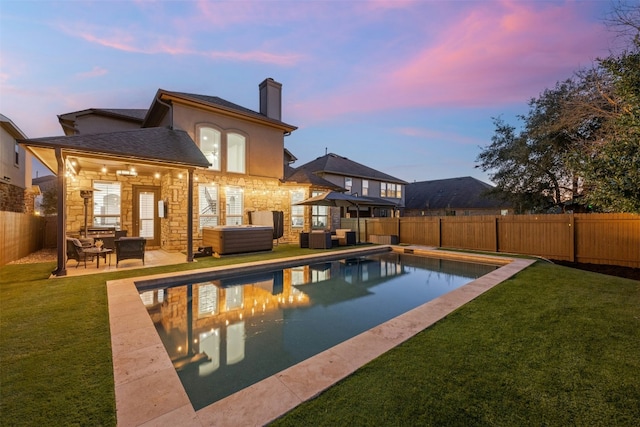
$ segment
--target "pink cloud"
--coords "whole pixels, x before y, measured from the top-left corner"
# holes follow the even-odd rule
[[[302,59],[304,55],[255,50],[247,51],[238,51],[198,50],[190,47],[191,43],[187,37],[165,36],[159,36],[155,34],[139,33],[133,30],[103,30],[94,28],[78,30],[62,27],[63,31],[71,36],[80,38],[88,42],[100,45],[109,48],[126,52],[154,55],[161,54],[173,55],[196,56],[206,57],[211,59],[244,62],[252,62],[274,64],[284,66],[293,66]],[[105,35],[97,34],[101,31],[109,32]]]
[[[89,78],[98,77],[104,75],[105,75],[109,72],[107,70],[101,67],[96,66],[91,70],[89,71],[76,74],[77,77],[84,78]]]
[[[461,11],[450,23],[438,22],[439,29],[434,40],[422,35],[423,44],[401,58],[393,56],[371,68],[359,81],[336,89],[333,96],[324,94],[321,99],[300,102],[295,108],[305,109],[317,118],[326,118],[347,113],[406,108],[448,106],[465,107],[492,106],[524,102],[558,81],[569,77],[582,66],[587,66],[598,56],[607,54],[608,36],[602,23],[589,21],[581,9],[587,6],[582,3],[561,3],[504,1],[500,2],[471,2],[471,8]]]

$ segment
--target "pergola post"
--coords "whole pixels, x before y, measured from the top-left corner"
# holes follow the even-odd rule
[[[187,216],[188,214],[187,223],[187,262],[193,262],[194,258],[193,249],[193,202],[194,198],[193,191],[193,174],[194,170],[190,167],[187,172],[188,176],[188,205]]]
[[[57,268],[51,273],[56,276],[66,276],[66,214],[66,175],[65,177],[66,168],[65,161],[62,155],[62,151],[61,147],[55,147],[55,154],[58,168],[57,179],[57,191],[58,195],[57,200]]]

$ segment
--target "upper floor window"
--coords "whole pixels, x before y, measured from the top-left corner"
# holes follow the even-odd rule
[[[245,167],[246,161],[245,159],[246,155],[246,140],[244,136],[236,133],[227,133],[227,172],[245,173],[246,165]]]
[[[345,187],[348,192],[352,192],[351,191],[353,184],[353,179],[350,177],[345,177]]]
[[[369,181],[367,180],[362,180],[362,196],[368,196],[369,192]]]
[[[380,197],[395,198],[402,198],[402,187],[400,184],[390,183],[386,183],[382,182],[381,185]]]
[[[202,126],[198,128],[198,142],[201,150],[211,165],[208,169],[216,170],[220,170],[220,161],[221,139],[221,131],[211,127]]]
[[[14,165],[16,166],[20,166],[19,145],[16,141],[15,144],[15,150]]]
[[[93,197],[93,226],[114,226],[119,228],[121,224],[121,184],[117,182],[95,181],[93,185],[94,190]]]

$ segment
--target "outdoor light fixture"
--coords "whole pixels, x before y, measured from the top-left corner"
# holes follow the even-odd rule
[[[103,172],[101,173],[106,173],[107,171],[107,169],[105,165],[103,165],[101,171]]]
[[[84,202],[84,238],[87,238],[87,227],[88,207],[89,199],[91,199],[93,195],[94,189],[92,188],[87,188],[83,189],[80,189],[80,195],[82,198]]]

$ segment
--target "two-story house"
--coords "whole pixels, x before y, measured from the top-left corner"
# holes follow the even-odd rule
[[[356,206],[347,206],[334,209],[335,215],[330,208],[323,206],[312,206],[312,213],[311,224],[312,228],[339,228],[339,218],[356,217],[393,217],[404,204],[405,197],[404,193],[405,181],[333,153],[329,153],[294,169],[291,176],[299,176],[303,175],[331,183],[345,193],[380,201],[378,207],[371,204],[359,207],[359,212],[355,212]],[[318,195],[327,190],[319,189],[312,189],[312,196]]]
[[[309,219],[299,218],[300,207],[295,205],[299,194],[309,198],[311,187],[328,190],[335,186],[325,181],[313,182],[303,179],[285,181],[285,169],[293,158],[284,148],[284,138],[297,128],[281,120],[282,84],[267,78],[259,86],[259,111],[254,111],[217,97],[169,91],[159,88],[147,110],[115,109],[89,109],[58,116],[66,136],[31,139],[21,141],[41,162],[58,175],[58,198],[58,274],[65,274],[63,240],[67,234],[80,233],[91,227],[108,227],[127,231],[128,235],[146,237],[148,248],[160,248],[173,251],[186,250],[188,260],[192,260],[194,247],[200,246],[203,226],[249,224],[251,211],[279,211],[284,213],[284,241],[296,241],[300,230]]]

